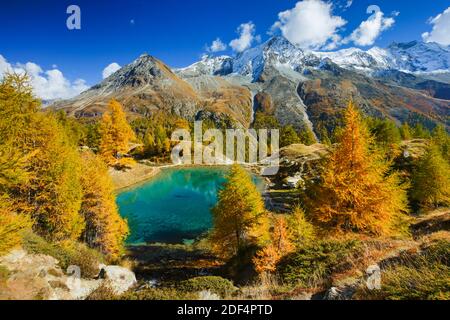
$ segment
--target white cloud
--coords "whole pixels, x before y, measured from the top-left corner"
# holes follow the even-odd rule
[[[395,22],[394,18],[390,17],[385,17],[383,12],[377,8],[374,12],[370,17],[370,18],[362,22],[357,29],[354,30],[350,36],[343,41],[344,43],[353,42],[358,45],[362,46],[366,46],[373,45],[376,40],[381,34],[384,31],[392,27]],[[368,13],[371,13],[370,8],[369,6]]]
[[[103,79],[105,79],[120,69],[122,67],[119,64],[114,62],[114,63],[109,64],[107,67],[105,67],[102,73]]]
[[[40,98],[44,100],[63,99],[67,99],[75,96],[88,89],[88,87],[83,79],[78,79],[72,82],[64,77],[63,73],[59,70],[55,68],[45,71],[38,65],[32,62],[28,62],[24,64],[18,63],[12,65],[0,54],[0,78],[2,78],[4,73],[9,72],[26,73],[30,76],[30,80],[34,93]]]
[[[223,51],[227,49],[227,45],[225,43],[224,44],[220,38],[218,38],[212,42],[211,46],[210,46],[206,49],[210,52],[219,52]]]
[[[353,2],[353,0],[347,0],[347,3],[345,4],[345,8],[348,8],[352,6]]]
[[[12,67],[1,54],[0,56],[0,79],[1,79],[3,74],[7,72],[11,72],[12,71]]]
[[[338,30],[347,23],[344,19],[338,16],[333,16],[332,8],[332,4],[319,0],[304,0],[296,3],[293,9],[278,13],[279,20],[272,26],[272,30],[280,29],[283,35],[291,42],[303,48],[317,49],[325,47],[335,47],[341,38],[338,34]]]
[[[440,14],[435,17],[430,19],[429,23],[433,25],[432,31],[423,33],[422,36],[423,40],[427,42],[435,42],[446,46],[450,45],[450,6],[444,12]]]
[[[256,30],[255,26],[252,22],[248,22],[240,25],[237,30],[237,32],[240,36],[240,37],[231,41],[229,45],[230,45],[233,50],[237,52],[241,52],[251,47],[252,43],[255,41],[260,41],[260,36],[255,36],[255,32]]]

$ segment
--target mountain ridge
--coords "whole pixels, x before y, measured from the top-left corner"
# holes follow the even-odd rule
[[[450,127],[450,84],[426,77],[426,73],[450,72],[450,49],[439,45],[414,42],[403,44],[393,43],[388,50],[375,47],[367,50],[352,48],[323,53],[303,50],[279,35],[253,48],[248,49],[234,57],[226,56],[203,56],[201,60],[185,68],[172,69],[157,58],[144,54],[80,95],[72,99],[55,103],[52,107],[65,110],[78,117],[97,117],[103,113],[109,100],[114,98],[120,101],[132,116],[146,116],[158,111],[174,114],[189,120],[211,120],[217,124],[224,123],[238,127],[251,127],[260,96],[266,96],[272,105],[263,112],[274,116],[283,125],[291,124],[298,130],[310,129],[317,133],[325,128],[331,132],[342,108],[352,99],[358,104],[365,113],[379,117],[388,117],[399,123],[406,121],[412,123],[421,122],[430,128],[440,122]]]
[[[199,61],[190,66],[175,70],[175,72],[185,72],[194,66],[198,67],[199,63],[212,64],[213,60],[217,66],[217,58],[221,59],[233,64],[231,73],[249,75],[250,70],[261,68],[261,58],[269,58],[270,54],[279,56],[279,62],[283,64],[284,60],[293,70],[301,66],[310,66],[312,62],[317,64],[325,58],[329,58],[340,67],[365,71],[386,70],[394,69],[402,72],[419,73],[428,73],[445,72],[450,73],[450,47],[443,46],[433,42],[427,43],[420,41],[413,41],[406,43],[398,43],[394,42],[386,48],[373,47],[367,50],[353,47],[334,51],[322,52],[305,50],[298,47],[282,36],[276,36],[261,44],[236,55],[235,57],[227,56],[213,57]],[[219,66],[212,69],[211,74],[215,74],[223,68]]]

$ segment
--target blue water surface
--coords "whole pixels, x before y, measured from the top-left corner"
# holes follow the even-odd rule
[[[228,169],[224,167],[194,167],[192,168],[173,168],[165,169],[158,175],[150,181],[146,183],[121,192],[117,197],[117,201],[121,215],[127,219],[130,227],[131,234],[127,241],[129,244],[150,243],[158,242],[165,243],[183,243],[190,242],[210,229],[212,225],[212,218],[210,210],[217,202],[217,192],[224,182]],[[254,178],[260,185],[261,180]]]

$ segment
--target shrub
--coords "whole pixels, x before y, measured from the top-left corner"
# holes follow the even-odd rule
[[[1,284],[7,280],[10,275],[10,273],[9,269],[5,267],[0,265],[0,284]]]
[[[233,279],[234,283],[243,284],[247,283],[251,279],[257,277],[258,275],[254,267],[253,260],[257,252],[262,248],[257,246],[253,245],[242,248],[238,251],[237,255],[228,260],[224,267],[224,272],[227,278]]]
[[[223,298],[229,296],[237,290],[237,289],[232,282],[228,280],[221,277],[213,276],[205,276],[203,277],[198,277],[183,281],[176,287],[180,290],[187,292],[194,292],[209,291],[219,295]]]
[[[118,297],[118,299],[123,300],[196,300],[198,297],[196,293],[190,292],[185,292],[181,290],[178,290],[174,288],[147,288],[142,290],[136,291],[130,291],[125,293]]]
[[[42,254],[51,256],[59,261],[59,266],[65,271],[69,266],[74,265],[79,266],[81,270],[81,276],[84,278],[92,278],[99,274],[98,264],[103,261],[101,254],[92,249],[87,248],[84,244],[66,241],[62,243],[50,243],[41,237],[33,233],[29,232],[24,235],[23,246],[26,251],[33,254]]]
[[[111,287],[104,283],[101,285],[96,289],[92,292],[90,293],[88,297],[86,297],[86,300],[100,301],[113,300],[118,300],[119,296],[115,293]]]
[[[288,255],[281,260],[277,268],[282,279],[287,283],[293,285],[298,285],[310,287],[325,284],[329,281],[333,272],[337,272],[349,267],[352,263],[354,258],[361,252],[361,246],[359,242],[354,240],[344,241],[328,240],[321,241],[309,244]]]
[[[93,278],[99,274],[99,263],[104,262],[103,256],[97,251],[93,249],[89,248],[84,244],[77,242],[67,242],[62,243],[63,250],[67,251],[69,255],[68,266],[71,265],[79,266],[81,270],[82,277],[87,278]]]

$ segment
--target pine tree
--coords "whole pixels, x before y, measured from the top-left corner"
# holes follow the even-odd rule
[[[309,146],[314,144],[317,142],[314,134],[310,128],[306,127],[299,133],[300,142],[305,145]]]
[[[99,157],[89,152],[84,152],[82,156],[83,162],[83,173],[81,179],[81,183],[83,187],[83,196],[81,210],[86,226],[81,239],[91,247],[97,249],[113,260],[119,258],[123,251],[123,243],[128,234],[128,229],[127,222],[120,217],[115,199],[114,190],[114,186],[108,174],[108,170],[105,164]]]
[[[429,131],[420,123],[418,123],[414,128],[413,133],[413,137],[419,139],[429,139],[430,137],[431,136]]]
[[[162,125],[158,125],[155,130],[155,146],[157,154],[165,154],[170,152],[170,141],[167,135],[166,131]]]
[[[104,113],[99,129],[101,137],[100,146],[100,153],[106,162],[110,165],[116,165],[121,163],[121,157],[127,153],[129,149],[129,142],[135,139],[135,135],[127,121],[125,113],[120,103],[115,100],[111,100],[108,106],[108,111]]]
[[[217,205],[213,209],[213,228],[210,239],[214,251],[221,257],[228,258],[238,253],[239,250],[250,245],[256,245],[263,244],[268,238],[267,216],[262,198],[256,187],[253,183],[250,176],[243,168],[238,165],[233,165],[223,187],[219,192]]]
[[[450,136],[447,131],[443,125],[439,125],[437,126],[436,126],[432,133],[432,143],[434,143],[439,149],[443,157],[450,163]]]
[[[416,169],[413,173],[412,179],[411,198],[421,206],[425,208],[434,207],[441,205],[445,206],[450,204],[450,165],[443,158],[438,146],[431,144],[427,149],[425,153],[418,161]]]
[[[156,152],[156,144],[155,139],[151,130],[149,128],[145,133],[143,141],[144,145],[144,153],[147,155],[154,155]]]
[[[320,132],[320,137],[321,143],[327,145],[327,146],[331,146],[332,145],[332,141],[331,140],[327,129],[326,128],[322,128]]]
[[[290,125],[289,125],[282,127],[280,134],[280,147],[285,147],[294,144],[300,143],[300,139],[297,133],[294,128]]]
[[[375,142],[384,147],[388,147],[390,148],[395,145],[400,144],[401,140],[400,130],[392,120],[386,119],[368,118],[367,120],[369,128],[370,133],[374,136]]]
[[[412,130],[410,126],[409,126],[407,122],[404,122],[400,128],[400,133],[402,140],[411,140],[412,138]]]
[[[309,198],[308,205],[313,218],[322,228],[334,233],[351,232],[359,232],[378,235],[392,233],[398,225],[403,213],[407,211],[407,205],[405,188],[399,184],[399,177],[395,174],[388,174],[389,166],[380,155],[370,151],[369,144],[371,139],[360,115],[352,103],[350,103],[345,114],[345,125],[339,138],[339,145],[331,154],[321,176],[322,183],[308,191]]]

